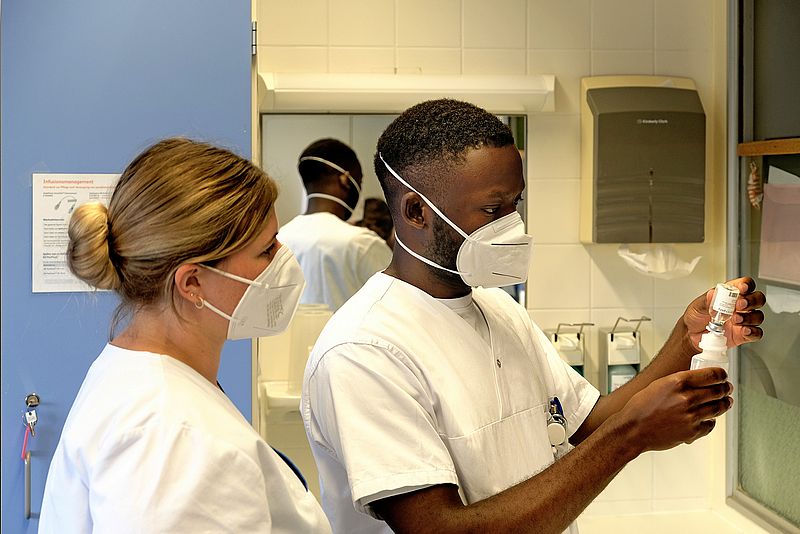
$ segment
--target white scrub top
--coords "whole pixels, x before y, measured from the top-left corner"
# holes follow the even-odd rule
[[[556,460],[545,429],[550,398],[557,395],[565,411],[568,437],[578,429],[599,398],[599,392],[562,360],[540,329],[531,322],[526,310],[500,289],[475,289],[471,295],[488,328],[488,339],[481,335],[480,323],[458,315],[475,316],[464,301],[443,303],[415,287],[379,272],[334,315],[320,336],[306,367],[301,405],[304,423],[320,473],[323,506],[335,533],[391,533],[386,524],[373,518],[369,502],[437,484],[457,484],[463,501],[468,504],[488,498],[537,474]]]
[[[289,466],[260,437],[221,390],[184,363],[168,356],[129,350],[107,345],[90,368],[69,414],[49,470],[39,524],[39,533],[219,532],[328,533],[331,529],[318,503]]]
[[[306,287],[301,299],[302,304],[326,303],[333,312],[362,287],[373,274],[387,268],[393,253],[384,240],[371,230],[349,224],[332,213],[321,212],[307,215],[299,215],[279,229],[278,239],[292,251],[300,264],[306,280]]]

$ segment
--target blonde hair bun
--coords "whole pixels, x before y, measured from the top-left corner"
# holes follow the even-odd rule
[[[120,287],[121,281],[117,270],[111,260],[109,245],[108,209],[101,202],[89,202],[77,207],[70,220],[68,229],[69,241],[67,256],[68,265],[73,274],[90,285],[99,289],[116,289]]]

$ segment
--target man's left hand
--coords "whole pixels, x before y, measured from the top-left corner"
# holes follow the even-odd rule
[[[739,288],[740,294],[736,306],[736,313],[725,323],[724,328],[728,347],[733,347],[746,343],[760,340],[763,335],[763,331],[760,327],[764,320],[764,314],[760,309],[766,302],[765,295],[760,291],[755,290],[755,281],[750,277],[742,277],[726,283]],[[711,289],[704,294],[698,297],[689,305],[683,316],[683,320],[688,330],[689,336],[694,346],[698,347],[700,339],[711,319],[709,309],[715,289]]]

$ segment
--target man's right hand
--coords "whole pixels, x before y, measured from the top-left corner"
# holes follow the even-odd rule
[[[715,418],[721,415],[731,408],[733,400],[730,396],[734,388],[727,380],[727,375],[722,368],[704,368],[696,370],[681,371],[656,380],[630,398],[624,407],[616,416],[633,425],[632,430],[638,445],[642,447],[642,452],[649,450],[665,450],[683,443],[689,443],[710,433],[715,425]]]

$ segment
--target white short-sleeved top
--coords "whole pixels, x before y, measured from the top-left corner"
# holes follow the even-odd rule
[[[218,532],[327,533],[331,531],[322,509],[291,468],[267,445],[220,390],[187,365],[168,356],[119,348],[109,344],[91,366],[68,416],[48,474],[39,526],[39,533]]]
[[[302,304],[326,303],[334,312],[360,288],[373,274],[386,268],[391,260],[392,252],[384,240],[371,230],[349,224],[332,213],[321,212],[307,215],[299,215],[279,229],[278,239],[290,249],[298,260],[306,278],[306,287],[301,299]]]
[[[575,432],[590,412],[600,393],[562,360],[541,330],[531,322],[526,310],[501,290],[474,289],[471,296],[488,324],[488,341],[454,309],[464,308],[464,303],[455,303],[452,308],[415,287],[379,272],[330,319],[312,352],[305,373],[301,406],[302,416],[320,474],[323,507],[336,533],[366,533],[391,532],[386,524],[370,516],[369,502],[436,484],[457,484],[464,503],[473,503],[496,494],[535,475],[556,460],[546,431],[547,411],[551,397],[557,396],[565,409],[568,436]]]

